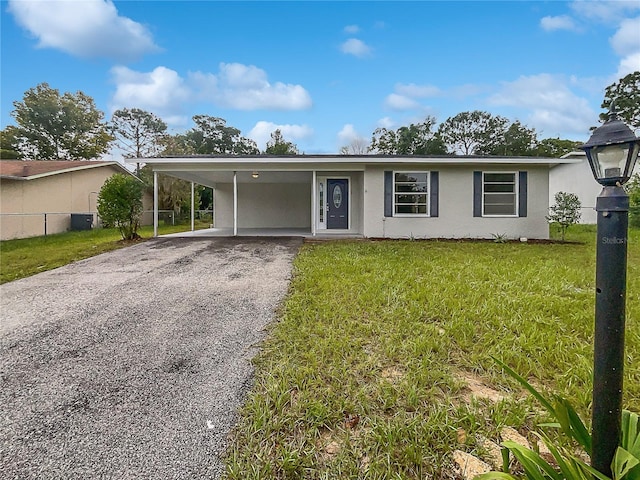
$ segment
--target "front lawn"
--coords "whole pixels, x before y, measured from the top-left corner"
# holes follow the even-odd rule
[[[84,231],[76,231],[22,239],[8,240],[0,242],[0,284],[15,280],[58,267],[102,253],[132,244],[121,241],[121,234],[115,229],[104,229],[100,228]],[[183,231],[187,228],[183,225],[175,226],[160,226],[159,234],[165,234]],[[153,226],[148,226],[140,228],[139,233],[144,240],[153,237]]]
[[[591,394],[595,259],[595,227],[572,227],[568,239],[587,243],[553,244],[434,241],[343,241],[305,244],[295,262],[295,270],[289,294],[256,361],[255,385],[244,408],[227,457],[227,479],[346,478],[395,479],[454,478],[451,453],[455,448],[483,456],[478,434],[495,440],[505,424],[526,432],[541,420],[534,404],[490,357],[499,358],[540,388],[567,396],[587,418]],[[640,412],[640,229],[630,233],[627,305],[627,335],[624,407]],[[506,396],[501,402],[470,395],[470,386],[484,385],[493,396]]]

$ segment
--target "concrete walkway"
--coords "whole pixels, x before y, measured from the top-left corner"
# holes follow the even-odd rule
[[[3,479],[218,479],[223,468],[219,458],[226,446],[226,438],[236,420],[236,413],[252,383],[251,360],[265,335],[264,327],[274,319],[274,311],[286,293],[291,273],[291,262],[303,240],[290,238],[225,238],[157,239],[88,259],[61,268],[0,286],[0,470]]]

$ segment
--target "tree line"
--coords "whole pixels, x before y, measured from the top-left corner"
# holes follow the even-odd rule
[[[93,99],[82,92],[61,94],[45,82],[25,92],[22,100],[13,102],[14,110],[10,113],[16,124],[8,126],[0,132],[1,148],[0,157],[36,160],[79,160],[99,158],[116,146],[127,158],[202,154],[241,155],[254,154],[295,155],[300,153],[297,146],[284,138],[280,130],[273,131],[264,151],[260,151],[254,140],[242,136],[240,130],[227,124],[223,118],[207,115],[195,115],[192,119],[195,126],[183,133],[169,134],[166,123],[153,113],[137,108],[125,108],[114,111],[110,121],[106,121],[104,113],[97,108]],[[427,116],[424,121],[395,129],[379,128],[374,131],[369,142],[361,137],[340,148],[340,154],[449,155],[481,155],[558,157],[575,149],[580,142],[556,138],[539,139],[536,130],[521,123],[483,111],[464,111],[438,124],[435,117]],[[640,71],[636,71],[607,86],[601,107],[607,112],[614,103],[619,115],[633,129],[640,129]],[[603,122],[608,114],[604,113],[599,116]]]

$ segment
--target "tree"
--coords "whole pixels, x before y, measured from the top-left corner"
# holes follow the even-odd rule
[[[4,130],[0,131],[0,159],[18,159],[20,156],[17,146],[18,144],[16,136],[16,127],[9,125]]]
[[[579,148],[582,144],[582,142],[573,141],[564,139],[554,138],[539,140],[534,150],[533,154],[537,156],[555,158],[559,158],[566,154],[575,151],[579,151]]]
[[[447,154],[446,149],[439,136],[435,133],[432,130],[436,122],[436,118],[428,116],[424,122],[407,126],[403,126],[396,130],[389,130],[385,128],[378,128],[373,133],[369,150],[376,153],[395,155],[432,155]]]
[[[195,147],[186,133],[184,134],[164,135],[159,141],[161,149],[160,156],[170,156],[191,155],[195,154]]]
[[[185,133],[185,148],[191,150],[196,154],[244,155],[260,153],[256,143],[252,140],[244,137],[240,135],[240,130],[226,125],[226,121],[221,118],[204,115],[196,115],[192,118],[196,126]]]
[[[356,137],[347,145],[341,147],[339,153],[342,155],[363,155],[369,152],[370,147],[368,143],[364,138],[360,137]]]
[[[629,225],[636,227],[640,227],[640,173],[636,173],[631,179],[630,182],[625,185],[625,189],[628,191],[630,204],[629,211]]]
[[[578,223],[581,217],[581,203],[577,195],[565,192],[557,192],[554,197],[555,201],[554,205],[550,207],[550,214],[546,217],[549,222],[556,223],[558,224],[561,234],[561,238],[564,243],[565,239],[565,235],[567,230],[570,226]]]
[[[134,158],[153,157],[158,155],[162,148],[161,140],[167,129],[166,123],[152,113],[137,108],[129,109],[117,109],[112,116],[111,123],[111,127],[115,137],[116,144],[123,152],[125,158]]]
[[[504,139],[508,123],[506,118],[498,116],[493,116],[487,112],[477,110],[469,112],[463,112],[449,118],[439,126],[438,133],[447,149],[455,154],[469,155],[478,154],[487,154],[486,152],[496,151]]]
[[[297,155],[299,152],[297,146],[291,142],[286,141],[282,135],[281,131],[278,129],[271,133],[271,138],[268,142],[265,152],[266,154],[275,155]]]
[[[93,99],[81,92],[60,94],[58,90],[52,88],[46,83],[42,83],[24,93],[23,101],[13,101],[14,109],[10,114],[17,121],[16,134],[17,147],[22,157],[43,160],[64,160],[94,159],[107,152],[113,139],[108,131],[103,112],[97,109]]]
[[[608,113],[613,102],[620,119],[629,125],[634,130],[640,129],[640,71],[635,71],[620,79],[607,87],[605,91],[605,97],[601,106],[606,112],[600,114],[600,121],[605,122],[608,118]]]
[[[486,145],[479,145],[475,153],[487,155],[518,156],[529,156],[534,154],[537,143],[537,137],[535,129],[526,127],[516,120],[508,125],[502,132],[502,138],[495,138],[495,141],[490,142]]]
[[[161,210],[172,210],[176,216],[182,213],[188,213],[191,196],[191,183],[187,181],[160,173],[158,176],[158,208]],[[153,193],[153,173],[150,167],[145,166],[140,169],[139,177],[143,181],[145,188],[149,193]],[[200,205],[199,190],[196,188],[195,204]]]
[[[144,186],[140,180],[131,175],[121,174],[115,174],[106,180],[99,192],[97,200],[97,211],[103,223],[115,226],[120,232],[124,240],[132,240],[140,237],[137,232],[139,226],[140,218],[143,211],[142,197]]]

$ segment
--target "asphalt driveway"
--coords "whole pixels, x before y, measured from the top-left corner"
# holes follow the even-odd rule
[[[265,334],[264,327],[274,319],[274,311],[286,293],[291,273],[291,263],[301,243],[301,238],[256,238],[156,239],[0,286],[0,470],[3,479],[217,479],[223,468],[219,460],[240,405],[252,381],[251,360]]]

